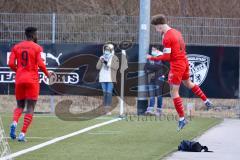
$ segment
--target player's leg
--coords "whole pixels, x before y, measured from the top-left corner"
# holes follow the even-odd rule
[[[18,121],[21,116],[25,106],[25,100],[17,100],[17,106],[14,110],[13,115],[13,121],[11,125],[10,126],[10,135],[11,139],[15,139],[16,137],[16,129],[18,122]]]
[[[180,98],[179,91],[180,85],[176,85],[172,84],[170,86],[170,90],[171,96],[173,100],[175,108],[179,116],[180,120],[183,119],[184,119],[184,109],[181,97]]]
[[[179,91],[180,85],[176,85],[172,84],[171,86],[170,84],[171,92],[171,96],[173,100],[174,105],[179,117],[178,127],[177,130],[179,131],[184,128],[184,127],[187,123],[186,119],[185,118],[184,108],[182,100],[179,94]]]
[[[170,85],[170,90],[171,96],[173,100],[174,105],[179,117],[178,127],[177,130],[179,131],[184,128],[184,127],[187,123],[187,122],[184,116],[184,108],[182,100],[179,94],[179,90],[182,79],[183,71],[185,70],[177,69],[170,69],[170,71],[168,77],[168,81]]]
[[[30,84],[26,84],[26,95],[27,99],[26,104],[27,102],[27,108],[26,112],[24,116],[24,122],[22,128],[20,135],[19,133],[18,141],[25,141],[25,135],[32,121],[33,117],[34,109],[38,98],[39,92],[39,83],[28,83]]]
[[[13,123],[16,123],[17,125],[19,118],[20,118],[25,107],[25,100],[17,100],[17,108],[14,109],[13,118]]]
[[[17,102],[17,107],[14,109],[13,114],[13,120],[10,126],[10,135],[11,139],[15,139],[16,137],[16,129],[18,122],[18,121],[21,116],[25,106],[25,88],[24,84],[15,84],[15,94]]]
[[[208,110],[209,109],[213,107],[213,105],[210,101],[206,96],[199,86],[195,84],[190,80],[189,73],[189,67],[187,67],[183,76],[183,83],[187,88],[192,90],[193,93],[202,99],[202,100],[205,104]]]
[[[25,135],[32,121],[34,112],[34,109],[37,101],[35,100],[27,100],[27,108],[26,112],[24,116],[24,120],[22,129],[20,134],[19,135],[18,141],[25,141]]]

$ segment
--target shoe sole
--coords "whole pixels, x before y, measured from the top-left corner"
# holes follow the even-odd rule
[[[26,140],[18,140],[18,142],[26,142]]]
[[[18,139],[18,142],[26,142],[26,140],[24,139]]]
[[[214,107],[213,106],[209,107],[206,106],[205,110],[207,110],[205,111],[213,110]]]

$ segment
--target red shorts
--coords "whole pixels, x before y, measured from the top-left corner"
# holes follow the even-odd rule
[[[19,100],[37,100],[39,95],[39,83],[19,83],[15,84],[15,91],[16,99]]]
[[[189,64],[187,60],[181,60],[183,61],[178,61],[175,63],[171,63],[170,66],[170,70],[168,76],[168,80],[169,84],[171,84],[180,85],[182,81],[182,80],[186,80],[189,79],[190,76],[189,71]]]

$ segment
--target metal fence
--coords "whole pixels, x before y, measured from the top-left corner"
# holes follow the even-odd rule
[[[113,41],[118,42],[122,40],[134,39],[135,42],[138,42],[138,36],[139,26],[138,17],[128,16],[115,16],[74,14],[26,14],[4,13],[0,13],[0,42],[4,42],[19,41],[24,39],[24,28],[28,26],[35,26],[38,28],[39,40],[44,43],[77,43],[84,42],[103,43],[110,40]],[[185,17],[168,17],[171,26],[178,29],[182,32],[186,42],[189,45],[209,45],[236,46],[240,46],[240,19],[220,18]],[[151,27],[151,43],[161,43],[161,36]]]

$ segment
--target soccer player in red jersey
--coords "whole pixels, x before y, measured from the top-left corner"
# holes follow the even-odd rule
[[[13,121],[10,128],[10,137],[15,140],[16,136],[15,131],[20,117],[24,109],[26,103],[27,109],[24,118],[23,126],[20,135],[19,133],[18,141],[25,141],[25,136],[26,132],[32,121],[35,106],[38,98],[39,92],[39,81],[38,69],[39,67],[48,78],[50,75],[47,70],[45,65],[41,57],[41,53],[43,50],[41,46],[37,44],[37,29],[33,27],[27,27],[25,30],[26,40],[19,43],[15,45],[12,49],[9,61],[9,66],[12,70],[16,72],[15,83],[15,94],[17,102],[17,108],[15,108],[13,115]]]
[[[156,52],[161,55],[156,57],[149,55],[147,55],[147,59],[152,60],[170,61],[170,69],[168,77],[168,81],[170,85],[171,93],[171,97],[172,97],[175,108],[179,116],[178,131],[182,129],[186,124],[187,122],[185,118],[184,117],[184,108],[182,100],[180,96],[179,95],[179,90],[181,82],[188,88],[192,90],[194,94],[195,94],[201,98],[204,102],[207,108],[208,109],[212,107],[212,104],[207,98],[203,92],[198,85],[194,84],[190,79],[189,74],[189,63],[186,55],[185,44],[181,33],[177,30],[170,27],[167,23],[166,17],[164,15],[160,14],[152,17],[151,24],[155,26],[156,31],[161,33],[163,37],[162,43],[164,48],[162,52],[156,49],[153,51]]]

